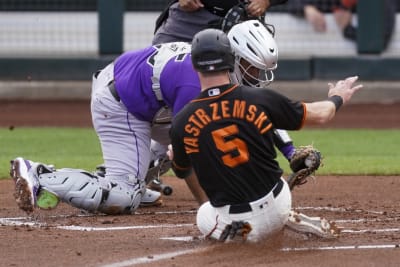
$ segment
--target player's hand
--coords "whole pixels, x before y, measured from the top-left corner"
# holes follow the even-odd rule
[[[201,0],[179,0],[179,5],[181,9],[187,12],[192,12],[197,10],[205,6],[201,3]]]
[[[306,5],[304,8],[304,14],[305,18],[313,27],[316,32],[325,32],[327,27],[326,24],[326,22],[324,14],[318,10],[315,6],[311,5]]]
[[[352,16],[352,15],[351,11],[342,9],[338,9],[333,12],[333,13],[335,20],[337,24],[342,31],[350,24],[351,24]]]
[[[344,80],[339,81],[334,85],[331,83],[328,84],[329,88],[328,97],[335,95],[341,96],[343,100],[343,104],[344,104],[349,101],[354,93],[363,87],[363,85],[362,84],[356,85],[354,85],[357,80],[358,80],[358,76],[352,76],[354,77],[349,77]]]
[[[270,5],[270,1],[268,0],[250,0],[250,2],[247,7],[247,11],[251,16],[258,17],[264,15],[264,14],[269,6]]]
[[[169,160],[171,160],[172,162],[173,158],[174,155],[173,154],[173,149],[171,143],[169,146],[168,144],[168,149],[166,153],[169,158]]]

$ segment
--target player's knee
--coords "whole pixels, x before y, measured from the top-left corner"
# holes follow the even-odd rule
[[[199,209],[198,210],[196,218],[197,226],[202,234],[207,235],[209,235],[211,231],[215,228],[216,222],[216,214],[215,210],[211,205],[209,201],[201,205]]]
[[[102,202],[98,208],[99,211],[103,213],[112,215],[117,214],[130,214],[134,212],[139,207],[145,188],[144,183],[140,183],[136,185],[128,185],[121,182],[117,184],[113,184],[110,190],[106,192]]]

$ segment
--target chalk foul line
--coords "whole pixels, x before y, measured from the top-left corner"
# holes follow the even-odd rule
[[[132,266],[141,264],[150,263],[166,259],[170,259],[174,257],[202,252],[207,250],[207,248],[199,248],[193,249],[182,250],[143,257],[134,258],[122,261],[101,266],[102,267],[121,267]],[[331,246],[309,247],[286,247],[279,250],[285,252],[313,251],[343,250],[366,249],[395,249],[400,248],[400,244],[390,244],[372,245],[369,244],[365,245],[361,245],[339,246]]]

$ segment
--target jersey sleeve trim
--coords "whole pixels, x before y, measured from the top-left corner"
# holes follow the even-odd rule
[[[303,113],[303,117],[301,123],[298,128],[298,130],[302,128],[304,127],[302,126],[304,126],[307,114],[307,108],[305,103],[303,102],[302,101]]]
[[[229,88],[225,90],[220,94],[215,96],[202,98],[195,99],[190,102],[198,102],[207,100],[214,99],[218,98],[226,94],[227,94],[232,91],[240,85],[236,84],[234,85]]]
[[[191,167],[182,167],[176,164],[175,161],[172,161],[172,166],[171,166],[177,177],[182,178],[186,178],[191,172]]]

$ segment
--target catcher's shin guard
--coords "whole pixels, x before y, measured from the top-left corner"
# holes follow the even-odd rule
[[[144,182],[139,182],[136,178],[122,177],[118,177],[115,182],[107,182],[85,171],[77,169],[60,169],[56,171],[48,173],[43,173],[39,175],[39,181],[42,188],[54,194],[63,201],[77,208],[84,209],[90,212],[101,212],[107,214],[116,214],[131,213],[139,207],[140,201],[145,189]]]
[[[87,210],[93,212],[97,210],[102,200],[104,190],[101,186],[99,181],[95,176],[81,170],[74,170],[70,169],[66,170],[61,169],[56,171],[43,173],[39,175],[39,181],[42,188],[54,194],[63,201],[75,207]]]
[[[117,177],[113,179],[113,182],[110,182],[108,190],[106,190],[104,195],[103,200],[98,209],[100,211],[106,214],[132,214],[139,207],[141,203],[142,197],[145,193],[146,189],[145,183],[144,181],[140,181],[136,178],[132,176],[126,177]]]

